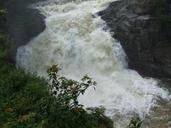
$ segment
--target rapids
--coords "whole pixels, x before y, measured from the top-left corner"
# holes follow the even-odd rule
[[[87,90],[85,95],[79,97],[79,102],[87,107],[97,107],[102,106],[106,108],[106,115],[114,119],[116,127],[120,128],[124,128],[125,124],[131,114],[138,113],[142,118],[149,113],[152,108],[157,105],[157,100],[161,98],[164,99],[169,99],[169,94],[167,90],[159,87],[157,81],[151,78],[142,78],[137,72],[127,68],[126,56],[119,42],[112,38],[108,28],[103,20],[96,14],[100,11],[106,8],[113,0],[48,0],[47,2],[39,3],[32,7],[39,9],[41,13],[45,16],[46,27],[45,31],[31,41],[26,45],[18,48],[16,59],[17,65],[24,68],[29,71],[39,73],[37,74],[46,77],[46,70],[50,65],[57,64],[61,65],[62,69],[60,74],[79,81],[83,75],[87,74],[93,78],[97,83],[96,91],[92,87]]]

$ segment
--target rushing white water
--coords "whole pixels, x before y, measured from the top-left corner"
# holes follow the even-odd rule
[[[112,37],[104,22],[100,17],[96,15],[97,12],[107,7],[109,3],[114,0],[50,0],[45,3],[41,3],[36,6],[46,18],[45,20],[46,24],[46,30],[33,40],[27,45],[19,48],[16,59],[18,66],[23,67],[27,70],[38,73],[40,75],[46,75],[46,71],[49,66],[55,64],[60,64],[62,68],[61,74],[73,79],[78,80],[85,74],[87,74],[92,77],[98,83],[96,90],[89,88],[84,96],[79,96],[79,101],[87,107],[93,107],[104,106],[106,109],[106,114],[114,118],[117,123],[117,127],[122,127],[123,117],[127,117],[131,113],[135,112],[143,116],[149,113],[150,109],[155,105],[158,97],[164,98],[168,98],[168,92],[165,90],[157,86],[157,82],[155,80],[142,78],[137,72],[126,68],[127,64],[125,60],[125,55],[123,50],[119,43],[114,39]],[[122,119],[121,122],[119,120]]]

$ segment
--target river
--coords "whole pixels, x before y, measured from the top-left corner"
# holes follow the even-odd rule
[[[86,91],[85,95],[79,97],[79,102],[86,107],[97,107],[102,106],[106,108],[105,114],[113,119],[117,128],[124,128],[132,114],[137,113],[142,118],[149,114],[152,108],[156,106],[159,99],[169,100],[170,96],[167,90],[158,86],[158,82],[152,78],[142,78],[136,71],[128,69],[127,66],[126,55],[119,42],[112,38],[112,34],[104,21],[96,14],[100,11],[106,8],[113,0],[48,0],[48,1],[34,5],[33,7],[38,9],[45,17],[46,29],[35,38],[30,41],[27,45],[19,47],[17,51],[17,58],[16,56],[17,65],[24,68],[29,71],[34,72],[41,76],[47,76],[46,71],[48,67],[54,64],[59,64],[62,69],[59,74],[75,80],[80,80],[86,73],[98,83],[96,89],[90,88]]]

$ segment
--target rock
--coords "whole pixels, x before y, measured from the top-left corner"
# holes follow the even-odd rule
[[[13,0],[15,1],[8,0],[5,4],[6,7],[8,11],[7,20],[7,28],[10,34],[10,35],[17,46],[24,45],[34,37],[35,37],[41,32],[45,29],[44,16],[39,13],[39,11],[30,7],[31,5],[32,4],[41,1],[39,0],[27,0],[29,1],[23,0]]]
[[[122,0],[111,3],[109,7],[98,14],[106,21],[106,22],[109,27],[114,34],[113,37],[120,41],[128,57],[129,68],[137,70],[140,74],[152,77],[161,78],[171,78],[171,37],[170,39],[171,33],[171,24],[167,25],[167,27],[163,27],[161,24],[156,16],[152,15],[152,10],[151,4],[152,0]],[[171,5],[171,1],[169,4]],[[169,11],[171,12],[171,8]]]
[[[32,5],[32,4],[44,0],[6,0],[2,0],[1,3],[3,3],[4,8],[6,8],[8,13],[7,14],[7,21],[6,30],[12,40],[14,44],[15,49],[13,55],[14,60],[15,60],[15,56],[16,50],[19,46],[27,44],[31,39],[35,37],[42,32],[45,28],[44,16],[40,14],[38,10],[29,7]]]

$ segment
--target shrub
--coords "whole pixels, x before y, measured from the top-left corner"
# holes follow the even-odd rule
[[[49,82],[35,74],[29,73],[21,69],[15,67],[15,65],[9,62],[10,50],[8,49],[11,47],[10,42],[6,35],[1,33],[0,36],[0,89],[0,128],[98,128],[101,124],[102,114],[96,111],[89,113],[83,109],[82,105],[79,104],[77,99],[79,95],[84,93],[87,88],[96,84],[91,78],[86,75],[80,82],[68,79],[64,77],[60,77],[57,73],[58,73],[59,68],[55,65],[48,69],[48,73],[50,78]],[[105,128],[111,128],[112,124],[109,118]],[[2,10],[0,13],[4,13]]]
[[[7,13],[7,11],[3,9],[0,9],[0,17],[5,17]]]
[[[137,115],[136,116],[132,118],[128,126],[128,128],[141,128],[142,126],[142,122],[141,118]]]
[[[0,107],[0,127],[3,128],[61,128],[98,128],[102,121],[100,120],[102,116],[96,111],[92,111],[91,113],[87,113],[79,104],[73,102],[77,101],[77,99],[71,98],[72,104],[69,103],[65,105],[63,98],[59,98],[53,94],[49,92],[50,88],[47,87],[48,83],[42,78],[38,77],[34,74],[26,73],[21,69],[17,69],[13,66],[7,64],[0,68],[0,100],[1,98]],[[63,78],[61,79],[67,81],[67,87],[69,83],[75,83],[79,86],[81,83]],[[81,84],[86,84],[87,82],[90,84],[91,82],[85,81]],[[76,95],[77,97],[79,93],[77,91]],[[85,80],[88,80],[88,76]],[[60,78],[62,77],[57,77]]]
[[[58,72],[60,69],[58,65],[54,65],[48,69],[48,73],[50,80],[49,84],[50,90],[56,97],[59,104],[66,108],[71,109],[77,108],[82,109],[82,104],[81,106],[78,102],[78,97],[81,93],[83,95],[88,87],[97,85],[96,84],[96,82],[91,80],[93,79],[86,75],[81,79],[81,82],[80,82],[65,78],[66,77],[60,77],[58,74]]]

